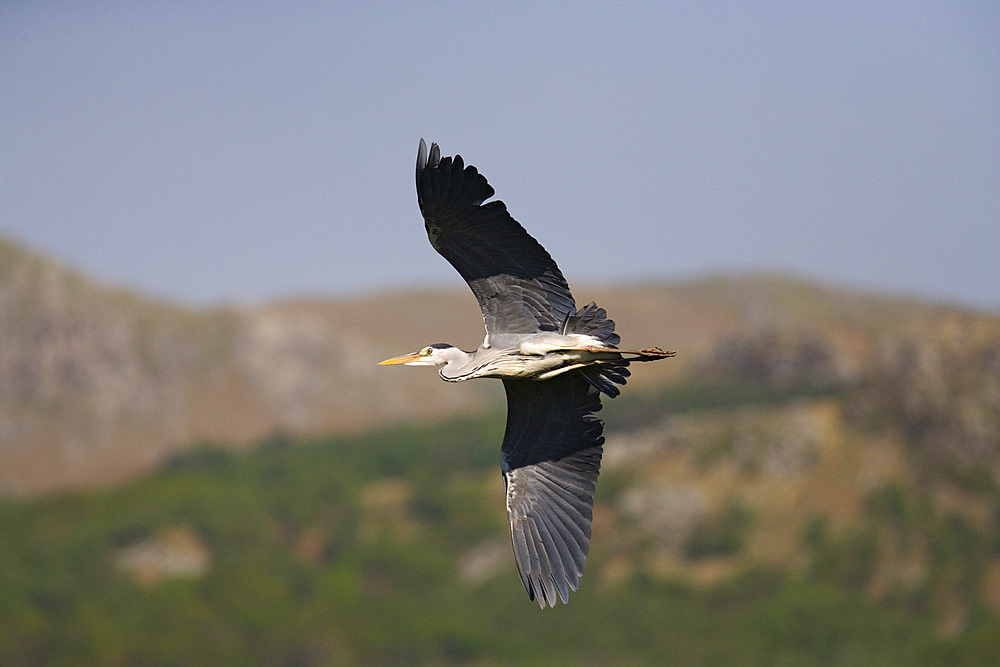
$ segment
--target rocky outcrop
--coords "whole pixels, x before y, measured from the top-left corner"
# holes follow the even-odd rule
[[[0,495],[19,495],[48,489],[88,486],[122,480],[199,441],[213,440],[240,446],[276,432],[310,433],[352,430],[380,421],[407,418],[419,412],[417,400],[423,392],[432,408],[420,413],[428,419],[458,408],[482,407],[484,392],[446,392],[442,386],[424,390],[419,374],[385,372],[375,367],[376,361],[427,341],[403,343],[399,329],[380,336],[365,320],[366,303],[283,303],[257,307],[185,308],[150,300],[124,290],[99,286],[73,271],[9,243],[0,243]]]

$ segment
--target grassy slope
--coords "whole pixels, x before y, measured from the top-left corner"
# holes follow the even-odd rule
[[[855,502],[859,513],[838,526],[822,512],[796,518],[795,563],[762,560],[755,552],[754,536],[769,534],[764,509],[705,524],[682,548],[680,570],[658,567],[656,533],[640,533],[622,515],[620,498],[661,466],[671,469],[672,451],[636,468],[613,465],[599,487],[594,549],[580,590],[566,607],[542,611],[525,599],[507,550],[495,453],[502,417],[459,420],[427,428],[382,430],[360,437],[300,441],[273,440],[243,457],[208,446],[174,460],[168,469],[123,488],[0,505],[0,664],[78,663],[123,664],[154,662],[165,664],[387,662],[555,663],[810,664],[983,664],[1000,649],[998,616],[974,592],[997,556],[1000,538],[933,508],[918,487],[903,483]],[[677,386],[660,395],[680,417],[715,425],[721,416],[751,415],[812,401],[842,402],[844,395],[793,392],[764,396]],[[138,579],[119,565],[127,547],[173,532],[187,532],[211,557],[205,574]],[[927,575],[917,587],[879,594],[877,576],[899,539],[927,545]],[[481,576],[467,575],[471,555],[498,547],[502,557]],[[956,591],[967,593],[959,632],[941,628]],[[618,414],[648,415],[649,409],[638,396],[631,404],[623,397]],[[697,572],[722,562],[726,575],[698,584]],[[725,465],[702,452],[696,459],[709,476]],[[822,462],[803,483],[838,474]],[[751,488],[756,472],[729,478],[736,487]]]

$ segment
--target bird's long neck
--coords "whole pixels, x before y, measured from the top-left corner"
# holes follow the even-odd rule
[[[466,352],[458,348],[447,348],[444,352],[447,363],[442,366],[439,371],[439,375],[445,380],[451,382],[458,382],[467,380],[472,378],[471,372],[475,367],[473,361],[475,353]]]

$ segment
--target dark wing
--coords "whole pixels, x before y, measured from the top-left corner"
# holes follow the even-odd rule
[[[557,595],[565,603],[571,589],[576,590],[589,548],[593,502],[604,442],[602,422],[592,414],[601,409],[599,394],[580,373],[571,371],[545,381],[503,379],[508,401],[507,425],[502,447],[502,466],[513,550],[520,577],[531,599],[537,599],[542,607],[555,605]]]
[[[498,200],[482,204],[496,193],[474,166],[465,167],[461,156],[442,158],[437,144],[432,143],[429,155],[425,143],[421,139],[416,166],[416,183],[418,200],[430,241],[434,248],[452,264],[469,284],[478,301],[483,314],[488,336],[500,333],[532,333],[540,331],[558,331],[568,313],[575,312],[575,305],[568,286],[556,264],[545,250],[508,212],[503,202]]]

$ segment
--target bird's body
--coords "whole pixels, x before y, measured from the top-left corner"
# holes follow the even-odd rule
[[[428,346],[416,354],[416,359],[410,354],[380,362],[384,365],[399,363],[438,366],[441,378],[449,382],[461,382],[477,378],[514,378],[536,380],[545,380],[568,371],[600,363],[620,363],[624,361],[651,360],[670,355],[659,350],[625,351],[607,345],[594,337],[583,334],[553,334],[541,333],[519,336],[508,345],[482,346],[474,352],[467,352],[446,344]]]
[[[482,346],[470,353],[447,344],[437,344],[380,363],[437,366],[442,379],[454,383],[482,377],[503,379],[508,402],[508,419],[501,450],[501,465],[507,496],[507,508],[515,559],[525,590],[543,607],[568,598],[568,589],[576,589],[589,547],[593,500],[603,447],[603,423],[592,414],[601,409],[600,394],[616,397],[629,374],[628,363],[666,358],[674,355],[656,348],[621,350],[613,322],[592,302],[578,310],[565,279],[547,252],[511,217],[502,201],[486,202],[495,192],[473,166],[465,166],[460,156],[442,158],[436,143],[428,150],[421,139],[416,172],[418,200],[431,244],[465,277],[479,303],[487,330]]]

